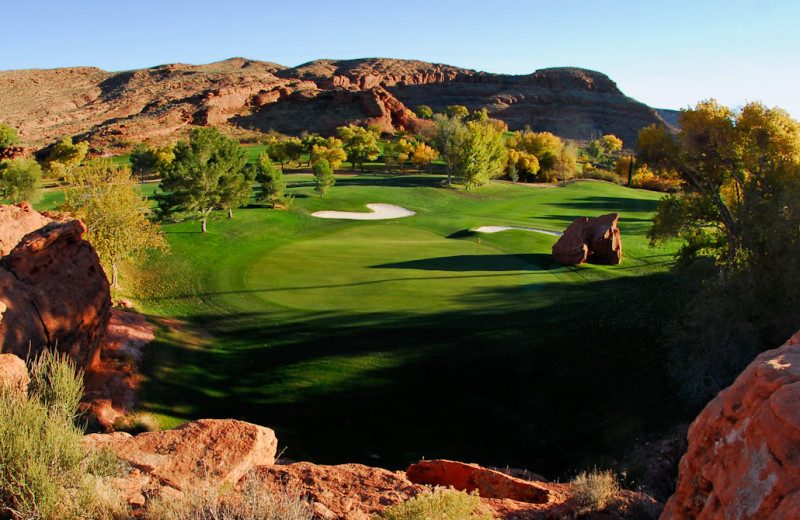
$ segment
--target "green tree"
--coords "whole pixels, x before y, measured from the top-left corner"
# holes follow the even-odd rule
[[[314,178],[316,185],[316,191],[319,191],[322,199],[324,196],[335,183],[335,179],[333,171],[326,159],[322,158],[315,162],[312,168]]]
[[[380,136],[380,130],[376,128],[365,128],[350,124],[349,126],[337,128],[337,136],[344,142],[344,149],[347,155],[347,159],[351,164],[354,171],[358,167],[364,172],[364,162],[369,161],[374,161],[380,154],[380,149],[378,146],[377,141]]]
[[[10,148],[18,143],[18,138],[17,131],[13,128],[5,124],[0,124],[0,160],[6,156],[6,150]]]
[[[107,273],[110,273],[110,282],[114,288],[119,288],[118,279],[119,267],[123,261],[140,259],[145,252],[154,249],[166,248],[166,243],[159,227],[149,220],[149,204],[139,191],[128,167],[116,167],[107,160],[94,160],[75,170],[67,176],[64,191],[65,202],[58,209],[70,212],[73,216],[83,221],[86,226],[86,239],[94,246]]]
[[[248,199],[252,185],[242,181],[241,171],[247,160],[246,154],[235,140],[228,138],[214,128],[196,128],[191,132],[189,141],[179,141],[175,148],[175,159],[165,171],[160,190],[154,197],[158,202],[160,213],[165,216],[183,212],[200,214],[202,232],[207,232],[207,219],[213,209],[224,208],[230,209]]]
[[[451,105],[446,107],[444,112],[446,116],[457,119],[462,121],[469,116],[469,111],[466,106],[460,105]]]
[[[690,271],[702,277],[702,285],[688,303],[670,344],[670,366],[686,397],[698,403],[706,400],[732,381],[758,350],[776,345],[795,331],[800,317],[800,297],[784,289],[800,283],[800,124],[779,108],[770,109],[755,101],[736,112],[710,99],[680,113],[678,134],[672,135],[655,126],[641,130],[636,161],[653,169],[674,170],[684,182],[684,193],[665,196],[659,203],[649,235],[654,244],[674,237],[683,242],[678,254],[679,265],[687,265],[703,258],[702,268]]]
[[[313,144],[310,157],[311,164],[323,158],[327,160],[331,168],[335,170],[340,167],[343,161],[347,159],[347,155],[343,148],[343,141],[335,137],[325,138],[321,144]]]
[[[461,151],[467,130],[466,126],[458,117],[439,114],[435,114],[433,120],[436,126],[436,130],[431,142],[439,152],[446,165],[447,177],[447,184],[451,184],[452,174],[460,157]]]
[[[149,147],[140,143],[134,149],[130,155],[130,161],[134,173],[140,176],[142,182],[144,182],[144,176],[149,173],[161,172],[168,168],[175,158],[174,149],[174,144],[169,145],[162,147]]]
[[[58,142],[53,148],[44,162],[44,166],[45,170],[51,173],[56,177],[60,179],[65,177],[70,174],[72,170],[80,165],[88,152],[89,146],[86,141],[73,144],[72,137],[67,137]]]
[[[5,167],[2,170],[2,187],[6,198],[9,198],[14,203],[26,200],[31,201],[36,194],[41,184],[42,174],[42,170],[39,164],[35,160],[27,158],[20,158],[8,161],[4,163]]]
[[[465,178],[466,189],[468,189],[488,183],[491,178],[497,177],[503,174],[506,160],[506,150],[501,133],[496,130],[493,126],[476,122],[468,122],[462,146],[460,148],[457,164],[457,168]]]
[[[277,203],[281,202],[284,198],[285,186],[282,173],[279,169],[274,166],[267,152],[262,152],[259,156],[255,166],[255,179],[260,185],[260,191],[257,196],[256,200],[270,204],[273,209],[275,208]]]
[[[425,119],[430,119],[433,115],[433,111],[429,106],[425,105],[419,105],[414,108],[414,112],[415,112],[418,118]]]

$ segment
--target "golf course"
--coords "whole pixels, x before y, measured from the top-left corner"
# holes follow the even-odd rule
[[[423,458],[447,458],[490,465],[524,467],[555,478],[574,468],[603,464],[620,455],[619,450],[658,435],[680,420],[685,411],[670,382],[658,338],[681,299],[679,280],[670,273],[675,247],[650,248],[646,234],[661,194],[600,182],[578,182],[559,188],[495,182],[473,190],[443,186],[441,175],[338,175],[336,184],[323,199],[315,192],[310,174],[286,175],[291,209],[271,209],[255,202],[232,213],[217,211],[203,234],[196,219],[163,224],[171,250],[124,274],[123,289],[158,328],[145,361],[140,411],[154,416],[163,428],[198,418],[236,418],[274,428],[285,457],[322,463],[359,462],[397,469]],[[595,216],[618,211],[624,258],[620,266],[583,265],[571,268],[554,263],[550,251],[558,236],[522,228],[483,234],[474,230],[483,226],[504,226],[561,232],[578,216]],[[314,217],[316,211],[364,212],[374,203],[391,204],[415,213],[401,218],[362,220]]]

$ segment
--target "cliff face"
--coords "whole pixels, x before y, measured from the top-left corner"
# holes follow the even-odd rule
[[[664,123],[656,111],[623,95],[608,77],[598,72],[571,68],[546,69],[520,76],[493,74],[416,61],[386,59],[320,60],[291,68],[269,63],[236,58],[200,66],[176,64],[123,72],[107,72],[94,68],[0,71],[0,120],[18,129],[24,145],[41,146],[67,136],[90,140],[94,144],[165,138],[189,125],[228,125],[244,129],[277,130],[294,134],[304,130],[326,134],[348,123],[379,124],[386,132],[402,129],[416,132],[422,124],[409,109],[424,103],[436,110],[458,103],[472,109],[486,108],[491,116],[505,120],[513,130],[529,126],[536,131],[547,130],[566,138],[587,139],[594,135],[613,133],[632,145],[639,129],[653,123]]]

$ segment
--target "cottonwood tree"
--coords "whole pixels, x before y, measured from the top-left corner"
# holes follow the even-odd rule
[[[430,119],[433,115],[433,111],[429,106],[425,105],[419,105],[414,108],[415,115],[422,119]]]
[[[464,176],[466,188],[469,189],[486,184],[492,178],[498,177],[503,174],[506,160],[506,150],[501,133],[496,130],[493,126],[477,122],[468,122],[459,151],[457,165],[459,172]]]
[[[36,194],[41,184],[42,174],[42,170],[40,166],[35,160],[28,158],[19,158],[4,162],[4,168],[0,171],[3,177],[0,181],[5,197],[15,203],[27,200],[31,201]]]
[[[165,171],[160,186],[160,192],[155,195],[162,216],[168,216],[182,212],[197,213],[201,221],[201,232],[207,232],[207,219],[213,209],[228,208],[230,216],[232,208],[244,204],[249,198],[252,188],[242,171],[247,159],[245,153],[240,147],[237,141],[228,138],[214,128],[197,128],[191,132],[189,141],[179,141],[175,147],[175,159]]]
[[[314,163],[313,168],[312,166],[313,175],[316,185],[316,191],[320,192],[321,199],[325,197],[324,196],[335,183],[334,173],[327,160],[323,158]]]
[[[4,124],[0,124],[0,159],[2,159],[5,155],[6,150],[12,147],[18,143],[18,137],[16,129],[13,128],[8,125]]]
[[[106,160],[95,160],[70,172],[65,179],[64,196],[65,200],[59,209],[70,213],[87,225],[85,237],[95,248],[114,288],[119,288],[118,278],[119,268],[123,261],[140,259],[146,251],[166,248],[167,244],[159,227],[149,220],[149,203],[138,190],[129,168],[115,166]]]
[[[411,157],[412,163],[417,166],[419,171],[421,172],[424,166],[430,166],[435,159],[439,156],[439,152],[423,142],[417,144]]]
[[[677,136],[656,127],[644,129],[639,135],[637,162],[653,169],[671,169],[681,176],[685,187],[684,193],[665,196],[659,203],[649,236],[654,244],[675,237],[682,242],[678,255],[680,265],[685,265],[706,258],[702,287],[689,302],[671,345],[670,365],[684,393],[690,400],[702,402],[728,384],[758,350],[777,344],[794,331],[800,318],[800,297],[785,289],[800,282],[800,124],[779,108],[768,108],[757,102],[749,103],[736,112],[709,99],[681,113]]]
[[[89,146],[86,141],[74,143],[71,137],[67,137],[58,142],[53,148],[44,162],[44,168],[54,176],[59,179],[64,178],[70,174],[72,170],[80,165],[88,153]]]
[[[334,137],[330,137],[319,144],[313,144],[311,149],[310,160],[312,164],[323,158],[328,161],[331,168],[335,170],[340,167],[343,161],[347,159],[347,155],[343,148],[343,141]]]
[[[436,147],[445,163],[447,174],[447,184],[451,184],[452,176],[460,155],[467,130],[466,126],[459,117],[440,114],[434,114],[433,119],[436,126],[436,130],[432,139],[432,144]]]
[[[352,124],[345,127],[341,127],[337,128],[337,135],[343,142],[348,162],[350,162],[354,171],[358,167],[364,172],[364,162],[369,161],[374,161],[380,154],[380,149],[377,143],[381,130],[377,127],[364,128]]]

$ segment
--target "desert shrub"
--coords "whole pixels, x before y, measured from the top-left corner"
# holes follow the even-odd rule
[[[46,349],[31,366],[32,383],[28,393],[7,389],[0,390],[0,497],[0,518],[40,520],[55,519],[110,519],[122,517],[127,513],[118,494],[109,489],[103,477],[112,475],[120,469],[115,457],[107,452],[87,453],[80,442],[83,432],[73,421],[82,392],[81,378],[65,355],[53,354]]]
[[[158,496],[149,502],[145,514],[145,520],[310,520],[314,517],[311,505],[297,489],[271,485],[252,473],[244,477],[243,482],[237,490],[227,489],[216,490],[209,487],[186,491],[181,498]]]
[[[483,508],[477,491],[470,493],[463,491],[458,491],[452,488],[438,487],[419,494],[411,499],[393,506],[388,507],[381,513],[379,518],[386,520],[491,520],[491,514]]]
[[[575,513],[579,515],[594,511],[601,511],[612,505],[620,491],[620,486],[616,475],[611,471],[600,471],[595,469],[589,472],[584,471],[571,481],[571,496],[575,503],[576,509]]]
[[[598,168],[588,168],[584,167],[584,169],[581,175],[581,178],[588,179],[602,180],[616,184],[620,184],[620,177],[615,173],[611,171]]]

